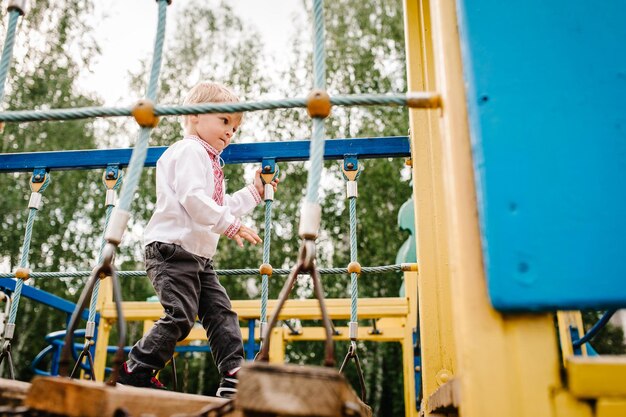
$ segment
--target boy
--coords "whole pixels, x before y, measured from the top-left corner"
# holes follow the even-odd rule
[[[120,372],[118,382],[122,384],[165,389],[154,376],[173,355],[176,343],[188,335],[198,316],[206,332],[214,359],[222,378],[216,396],[231,397],[236,393],[237,373],[243,360],[243,346],[237,314],[231,308],[231,303],[214,270],[212,260],[221,234],[234,239],[241,248],[245,240],[254,245],[262,241],[255,231],[240,223],[239,218],[250,211],[262,201],[264,190],[258,169],[253,183],[230,196],[224,194],[223,162],[219,155],[228,146],[242,119],[242,114],[219,114],[183,115],[184,138],[168,148],[157,162],[156,184],[157,196],[156,208],[144,233],[146,271],[165,310],[165,316],[157,321],[150,331],[134,345]],[[237,102],[238,98],[227,88],[217,83],[201,82],[192,88],[184,101],[184,105],[211,102]],[[278,179],[271,184],[276,189]]]

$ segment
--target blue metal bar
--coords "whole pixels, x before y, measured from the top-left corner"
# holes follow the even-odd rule
[[[122,167],[128,166],[133,148],[97,150],[81,150],[27,153],[12,153],[0,154],[0,172],[25,172],[44,167],[49,170],[96,169],[105,168],[110,164],[116,164]],[[355,154],[360,159],[395,157],[406,157],[410,155],[410,149],[408,137],[404,136],[390,137],[361,138],[349,139],[334,139],[325,141],[324,160],[337,160],[342,159],[346,153]],[[231,145],[223,152],[222,157],[227,164],[250,163],[257,163],[268,157],[274,158],[276,162],[285,161],[305,161],[309,159],[309,153],[310,141],[240,143]],[[150,147],[148,151],[145,166],[153,167],[167,147]]]
[[[256,320],[251,318],[248,322],[249,335],[248,340],[245,344],[246,360],[253,361],[257,352],[258,352],[260,348],[260,344],[255,342],[255,326]]]
[[[62,298],[44,291],[25,284],[22,288],[22,297],[26,297],[44,304],[68,314],[72,314],[75,308],[75,304]],[[0,289],[5,289],[11,292],[15,291],[16,281],[17,280],[9,278],[0,278]],[[85,309],[81,317],[86,320],[88,319],[88,310]],[[99,313],[96,317],[96,322],[99,322]]]
[[[603,329],[614,314],[616,313],[617,309],[610,309],[604,313],[604,314],[585,335],[581,338],[577,340],[573,340],[573,347],[578,348],[584,344],[590,341],[599,331]]]

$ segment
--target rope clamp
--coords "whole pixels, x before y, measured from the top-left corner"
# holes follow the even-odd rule
[[[349,336],[351,340],[351,348],[353,344],[354,345],[354,349],[356,352],[356,341],[358,337],[358,322],[349,322]]]
[[[28,1],[26,0],[9,0],[7,7],[7,11],[15,10],[19,12],[21,16],[24,16],[27,8],[27,5]]]
[[[439,108],[443,107],[441,95],[437,93],[423,92],[408,92],[406,95],[406,105],[411,108]]]
[[[7,323],[5,327],[4,337],[5,339],[5,343],[3,347],[3,351],[11,350],[10,349],[10,345],[9,341],[13,339],[15,327],[15,323]],[[8,344],[8,348],[7,350],[7,346]]]
[[[321,221],[321,208],[320,204],[313,202],[305,201],[302,206],[299,228],[299,236],[304,239],[309,240],[314,240],[318,237],[318,233]]]
[[[401,266],[401,271],[406,272],[419,272],[419,268],[417,263],[402,263]]]
[[[91,321],[88,321],[86,325],[85,333],[85,337],[86,339],[90,339],[94,337],[95,333],[95,322]]]
[[[39,192],[45,183],[48,175],[45,168],[35,168],[32,175],[31,180],[30,187],[33,192]]]
[[[329,116],[331,111],[331,102],[329,94],[326,91],[318,89],[313,89],[307,97],[307,112],[311,118],[325,118]]]
[[[271,184],[278,176],[280,170],[276,163],[275,158],[262,158],[261,180],[264,185],[264,201],[274,201],[274,189]]]
[[[146,128],[153,128],[157,126],[160,119],[155,115],[154,104],[151,100],[145,99],[141,99],[135,103],[131,111],[132,115],[140,126]]]
[[[259,326],[260,336],[261,340],[265,341],[268,335],[266,334],[267,330],[267,322],[260,322],[260,328]]]
[[[356,181],[360,175],[362,169],[362,165],[359,165],[358,158],[356,154],[345,154],[342,166],[342,170],[344,177],[347,181]]]
[[[28,206],[29,208],[33,208],[37,210],[39,210],[41,204],[42,198],[42,194],[38,192],[32,192],[30,197]]]
[[[106,231],[105,238],[108,242],[117,246],[121,243],[122,238],[130,218],[130,213],[117,207],[111,217],[111,220]]]
[[[108,164],[103,175],[103,181],[108,189],[113,189],[118,181],[119,175],[119,165]]]
[[[268,184],[272,182],[277,176],[279,172],[279,168],[276,164],[275,158],[263,158],[262,161],[261,179],[264,184]]]

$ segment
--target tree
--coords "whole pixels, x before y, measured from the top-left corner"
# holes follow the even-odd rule
[[[97,105],[100,101],[92,94],[81,90],[76,81],[80,70],[84,70],[98,51],[98,47],[84,18],[92,9],[92,3],[76,0],[65,1],[63,9],[55,6],[53,1],[35,2],[20,24],[5,99],[5,108],[13,110],[23,109],[80,107]],[[102,228],[104,191],[99,186],[101,173],[77,171],[73,172],[52,172],[52,183],[43,194],[43,204],[33,228],[29,267],[34,271],[51,271],[85,269],[90,265],[97,251]],[[95,148],[96,144],[93,122],[82,121],[7,124],[2,137],[2,153]],[[0,243],[0,256],[9,271],[19,265],[28,211],[30,173],[0,175],[0,186],[3,191]],[[43,336],[47,333],[62,328],[65,319],[59,314],[23,299],[19,307],[13,351],[18,379],[29,380],[32,374],[28,368],[30,361],[44,345]],[[71,279],[39,279],[35,286],[72,300],[76,288],[83,280]]]

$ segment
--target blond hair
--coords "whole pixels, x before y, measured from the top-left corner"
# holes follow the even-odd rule
[[[188,92],[183,102],[183,105],[188,105],[206,103],[214,103],[239,102],[237,95],[225,86],[215,82],[204,81],[197,84]],[[240,124],[243,118],[243,113],[232,113],[233,119]],[[183,115],[182,120],[183,128],[187,129],[189,122],[189,115]]]

